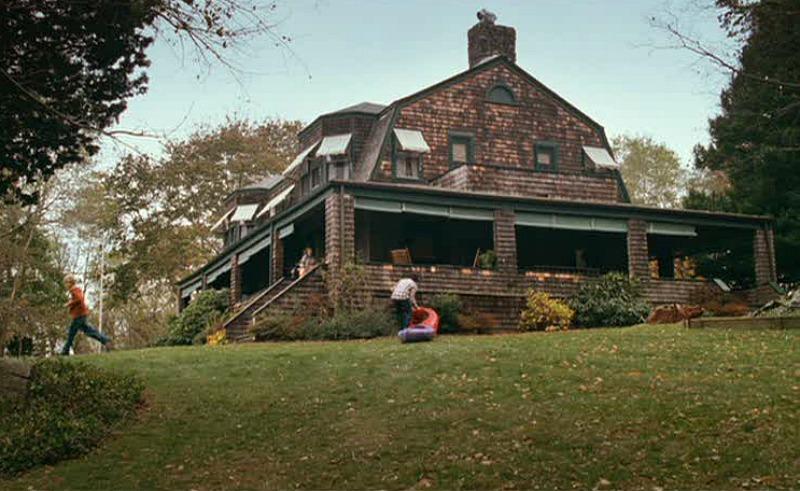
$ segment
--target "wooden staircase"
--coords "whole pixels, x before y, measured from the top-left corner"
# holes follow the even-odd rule
[[[241,307],[222,325],[227,331],[227,338],[233,341],[240,340],[249,336],[249,329],[253,323],[253,314],[260,308],[269,302],[282,291],[291,283],[287,278],[282,277],[266,289],[260,292]]]
[[[322,264],[318,264],[302,277],[295,280],[282,278],[250,300],[229,318],[223,325],[227,332],[228,339],[235,341],[246,341],[250,336],[249,329],[254,323],[257,316],[262,315],[267,308],[271,306],[278,308],[287,308],[291,305],[307,300],[307,296],[312,293],[320,293],[325,291],[322,282]]]

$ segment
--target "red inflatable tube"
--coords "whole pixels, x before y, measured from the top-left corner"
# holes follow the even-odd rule
[[[440,318],[438,314],[434,309],[426,307],[419,307],[412,312],[412,321],[410,327],[411,329],[418,328],[432,328],[437,335],[439,333],[440,323]]]

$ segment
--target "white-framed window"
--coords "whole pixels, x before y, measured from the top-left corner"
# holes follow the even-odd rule
[[[472,135],[462,134],[451,134],[449,138],[450,168],[465,164],[473,163],[474,158],[474,138]]]
[[[421,174],[422,156],[419,154],[407,152],[399,152],[396,157],[395,162],[395,177],[403,179],[419,179]]]

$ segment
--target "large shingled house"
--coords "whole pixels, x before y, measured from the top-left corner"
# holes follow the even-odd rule
[[[644,207],[631,204],[603,127],[516,64],[515,30],[486,18],[468,30],[468,69],[387,105],[366,102],[322,115],[298,133],[298,155],[284,172],[246,186],[225,198],[226,210],[214,229],[224,236],[224,248],[217,256],[178,284],[181,309],[198,289],[229,288],[237,313],[227,324],[230,337],[243,336],[252,320],[272,310],[290,308],[325,290],[324,268],[333,274],[348,261],[360,262],[369,274],[367,289],[377,299],[386,299],[393,283],[412,269],[421,276],[421,296],[445,291],[461,295],[473,308],[494,314],[503,328],[514,327],[525,290],[534,287],[562,297],[573,293],[581,283],[608,271],[622,271],[642,281],[647,297],[653,304],[689,301],[720,288],[714,277],[736,286],[753,305],[769,296],[776,277],[772,222],[766,217]],[[289,280],[288,272],[306,246],[312,246],[324,264],[299,280]],[[479,268],[475,257],[491,249],[497,257],[495,268]],[[727,266],[724,261],[748,264],[747,268]],[[702,258],[686,268],[686,258]]]

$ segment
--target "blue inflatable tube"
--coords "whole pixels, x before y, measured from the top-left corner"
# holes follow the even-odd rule
[[[398,332],[398,336],[403,343],[412,342],[430,341],[436,336],[436,329],[427,326],[423,327],[418,327],[414,326],[402,330]]]

